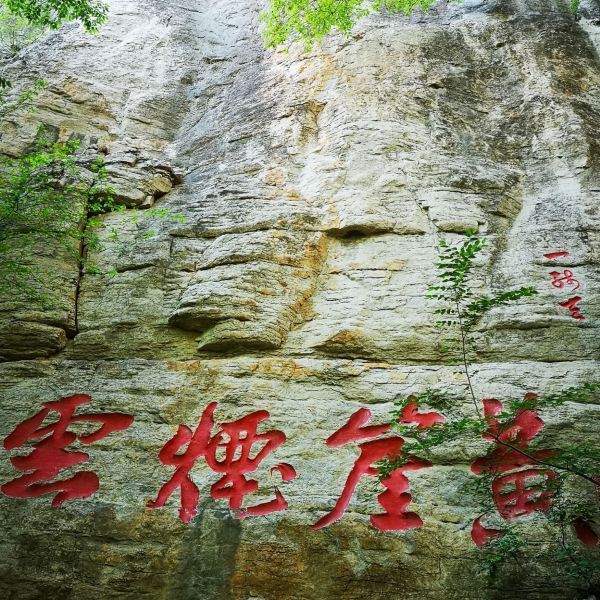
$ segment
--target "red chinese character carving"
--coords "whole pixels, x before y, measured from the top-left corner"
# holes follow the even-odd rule
[[[413,497],[407,492],[410,483],[404,473],[411,470],[416,470],[431,466],[430,462],[413,457],[409,457],[406,463],[380,482],[387,490],[378,495],[378,502],[387,512],[371,516],[370,520],[373,526],[381,530],[406,530],[422,527],[423,521],[416,513],[405,511]],[[404,442],[401,437],[393,436],[388,438],[372,440],[359,444],[360,454],[348,477],[341,495],[331,512],[324,516],[311,527],[315,529],[320,529],[342,518],[342,517],[362,476],[377,476],[379,471],[372,465],[390,455],[398,455]],[[365,426],[371,417],[371,411],[362,407],[353,414],[345,425],[327,439],[327,446],[332,448],[344,445],[350,442],[377,437],[388,433],[391,424]],[[427,413],[418,413],[414,403],[405,407],[402,416],[402,423],[417,423],[419,427],[427,427],[444,420],[443,416],[433,412]]]
[[[575,279],[571,270],[565,269],[562,273],[558,271],[554,271],[548,272],[552,278],[551,285],[558,289],[563,289],[565,285],[574,286],[572,291],[574,291],[580,288],[580,283]]]
[[[564,302],[559,303],[560,306],[569,310],[573,319],[584,321],[585,317],[581,314],[580,308],[576,305],[583,299],[579,296],[576,296]]]
[[[474,521],[471,532],[471,538],[476,545],[480,547],[484,545],[494,538],[496,537],[500,537],[505,533],[501,530],[493,529],[484,527],[480,522],[484,515],[481,515]]]
[[[522,409],[516,412],[514,419],[510,423],[500,424],[497,418],[503,411],[502,403],[494,399],[483,400],[484,406],[484,413],[489,425],[488,431],[483,438],[496,442],[496,448],[485,457],[477,459],[472,465],[471,470],[475,473],[496,473],[492,483],[492,495],[500,515],[507,520],[527,515],[539,510],[546,511],[550,509],[556,489],[552,484],[558,475],[555,471],[544,468],[521,468],[534,465],[555,455],[556,451],[551,449],[533,451],[528,449],[530,443],[544,426],[544,422],[538,415],[535,409]],[[474,542],[482,546],[489,538],[491,534],[498,535],[498,530],[486,530],[480,523],[481,516],[474,523],[471,536]],[[524,398],[535,403],[536,395],[530,392]],[[498,442],[504,442],[507,446]]]
[[[555,471],[536,469],[527,469],[496,477],[492,484],[492,494],[499,512],[503,518],[509,520],[530,514],[536,511],[548,511],[552,504],[552,499],[556,492],[556,488],[551,485],[558,475]]]
[[[56,507],[68,500],[79,498],[84,499],[96,492],[99,487],[99,479],[95,473],[88,471],[80,471],[68,479],[56,481],[50,481],[58,475],[61,470],[86,462],[90,456],[86,453],[65,450],[77,440],[87,445],[104,438],[111,433],[127,429],[133,421],[133,417],[122,413],[102,413],[74,415],[78,407],[93,400],[89,395],[77,394],[59,400],[44,403],[44,408],[35,415],[19,424],[4,441],[4,449],[9,450],[21,448],[26,442],[40,438],[29,455],[12,457],[11,462],[19,471],[33,471],[4,484],[0,489],[5,495],[17,498],[30,498],[53,492],[58,492],[51,504]],[[68,427],[74,422],[92,422],[101,424],[100,428],[89,434],[78,435],[68,431]],[[57,422],[42,426],[46,419],[53,411],[59,415]]]
[[[553,252],[544,254],[544,257],[551,260],[554,260],[558,258],[568,257],[569,256],[569,252],[565,251],[556,251],[558,252]]]
[[[523,453],[535,437],[544,427],[544,422],[538,415],[536,410],[528,409],[522,409],[516,412],[515,417],[510,423],[500,424],[496,417],[502,413],[503,407],[502,403],[495,399],[485,399],[483,403],[485,416],[489,426],[488,431],[483,438],[496,443],[497,447],[485,457],[477,459],[473,464],[471,470],[475,473],[480,474],[486,472],[505,472],[513,470],[519,467],[536,464],[529,456],[533,457],[539,460],[544,460],[555,455],[555,450],[549,450],[527,451],[528,457]],[[526,400],[535,401],[537,394],[529,393],[525,395]],[[506,442],[510,447],[497,442]]]
[[[212,470],[223,475],[211,488],[211,498],[216,499],[228,499],[230,508],[238,511],[237,518],[268,514],[286,509],[288,503],[277,488],[273,500],[241,510],[244,496],[256,492],[259,486],[256,480],[246,478],[246,474],[256,470],[264,458],[285,442],[286,436],[282,431],[273,430],[259,434],[257,430],[260,423],[270,417],[267,411],[258,411],[235,421],[221,425],[221,430],[211,437],[212,430],[215,425],[213,415],[218,405],[215,401],[205,408],[198,426],[194,432],[185,425],[180,425],[175,435],[160,451],[159,458],[164,465],[175,466],[176,470],[171,479],[162,486],[156,500],[146,503],[149,508],[161,508],[179,487],[181,499],[180,519],[187,524],[197,513],[199,490],[190,477],[190,472],[197,459],[203,457]],[[278,472],[284,482],[296,478],[296,472],[290,464],[280,463],[271,469],[271,474]],[[261,448],[251,457],[252,447],[257,444]],[[188,448],[181,454],[177,454],[186,444]]]
[[[573,292],[580,288],[580,283],[575,279],[572,271],[568,269],[564,269],[561,274],[560,270],[548,272],[552,278],[551,285],[558,289],[562,289],[567,285],[571,286]],[[575,296],[559,304],[559,306],[568,309],[573,319],[582,321],[586,319],[581,313],[580,308],[576,305],[583,299],[579,296]],[[568,257],[569,253],[565,251],[558,251],[544,254],[544,257],[553,260],[564,257]]]
[[[416,423],[420,429],[431,427],[436,423],[441,423],[445,422],[444,416],[436,412],[419,413],[417,403],[413,402],[404,407],[401,417],[401,422],[404,424],[409,424]]]
[[[583,544],[589,547],[594,547],[598,545],[600,541],[600,537],[596,532],[588,520],[582,517],[577,517],[573,523],[573,526],[577,537]],[[596,502],[600,503],[600,477],[591,477],[595,483],[595,490]]]
[[[599,537],[591,526],[589,522],[580,517],[573,522],[573,526],[577,537],[584,545],[591,548],[597,546],[599,542]]]

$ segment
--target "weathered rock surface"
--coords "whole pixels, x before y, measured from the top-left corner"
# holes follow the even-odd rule
[[[40,409],[43,402],[78,392],[93,395],[92,411],[121,411],[135,416],[134,426],[90,446],[90,467],[100,476],[101,488],[92,498],[50,508],[50,495],[21,501],[0,496],[0,589],[8,599],[70,598],[237,600],[577,598],[577,591],[552,567],[552,553],[541,540],[537,565],[492,587],[477,575],[469,529],[480,511],[469,492],[469,464],[484,448],[453,446],[435,468],[410,474],[414,508],[426,521],[423,530],[381,533],[370,526],[369,515],[377,511],[377,481],[363,481],[342,522],[316,532],[307,527],[332,507],[357,454],[355,446],[329,450],[323,442],[360,407],[369,406],[379,423],[387,422],[394,399],[430,386],[464,396],[465,380],[442,351],[432,304],[423,297],[434,280],[437,242],[478,226],[491,243],[476,272],[481,292],[532,284],[540,293],[517,307],[495,309],[478,328],[473,382],[480,396],[519,397],[527,390],[555,390],[597,377],[600,352],[600,148],[600,4],[588,0],[581,21],[570,15],[567,0],[470,0],[409,18],[377,14],[360,23],[350,41],[335,36],[309,53],[264,51],[258,33],[258,0],[111,1],[110,22],[93,38],[70,25],[23,51],[6,72],[49,81],[35,113],[18,115],[1,127],[0,152],[18,155],[33,141],[39,123],[54,127],[60,139],[76,136],[91,150],[102,150],[120,201],[130,208],[156,206],[183,215],[186,219],[132,219],[130,210],[106,216],[103,249],[90,257],[100,272],[80,274],[77,259],[54,248],[34,259],[53,272],[59,298],[53,309],[38,309],[9,291],[0,304],[0,437]],[[225,502],[208,500],[215,477],[201,461],[192,473],[201,491],[201,513],[187,527],[177,519],[177,495],[160,511],[144,507],[173,472],[157,460],[158,451],[182,423],[194,428],[205,406],[216,400],[220,423],[262,408],[270,411],[269,427],[284,431],[288,440],[261,467],[258,500],[269,500],[278,485],[290,504],[287,512],[237,521]],[[571,403],[543,415],[549,442],[559,431],[569,439],[599,436],[598,406]],[[568,250],[571,256],[552,263],[576,271],[585,321],[576,321],[557,304],[569,296],[551,286],[546,252]],[[282,486],[268,468],[281,462],[293,463],[299,477]],[[16,477],[6,452],[0,462],[0,482]]]

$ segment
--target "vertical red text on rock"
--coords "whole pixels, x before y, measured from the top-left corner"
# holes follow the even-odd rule
[[[255,471],[266,457],[285,442],[287,436],[277,429],[258,434],[258,425],[270,416],[268,412],[263,410],[256,411],[235,421],[221,424],[217,434],[211,435],[215,426],[214,413],[218,405],[214,401],[205,408],[198,425],[194,431],[185,425],[180,425],[175,435],[165,445],[159,453],[159,459],[164,465],[175,466],[175,473],[161,488],[156,499],[146,503],[149,508],[161,508],[175,491],[179,488],[181,505],[179,513],[181,520],[187,523],[196,515],[200,492],[191,478],[191,471],[198,459],[204,458],[210,469],[223,476],[211,487],[210,495],[214,499],[227,499],[231,509],[238,511],[237,518],[269,514],[286,509],[288,504],[279,490],[275,488],[275,499],[242,509],[244,497],[257,491],[259,486],[258,481],[245,477],[249,473]],[[296,472],[292,466],[286,463],[280,463],[271,469],[271,475],[278,473],[283,481],[290,481],[296,477]],[[184,452],[178,454],[185,447]]]
[[[567,286],[571,287],[571,292],[578,290],[581,286],[579,282],[575,277],[573,271],[569,269],[564,269],[561,271],[554,270],[549,272],[551,279],[551,284],[555,289],[562,290]],[[585,321],[585,316],[581,313],[581,309],[578,305],[582,300],[582,296],[576,295],[564,301],[557,303],[563,308],[567,309],[574,320]],[[565,251],[557,251],[544,254],[545,258],[553,261],[562,258],[566,258],[570,256],[569,252]]]
[[[391,425],[366,425],[371,417],[371,411],[362,407],[352,415],[346,424],[328,438],[326,442],[328,447],[333,448],[361,440],[368,440],[358,445],[360,452],[345,483],[343,490],[333,509],[310,527],[317,529],[325,527],[342,518],[360,481],[363,476],[375,476],[379,474],[375,464],[388,456],[398,456],[405,441],[399,436],[379,438],[389,432]],[[408,492],[409,482],[405,474],[406,471],[416,470],[431,466],[430,462],[409,456],[407,462],[381,481],[386,490],[377,496],[378,501],[386,512],[380,514],[372,515],[370,519],[373,526],[381,530],[406,530],[422,527],[423,521],[417,514],[406,510],[412,499]],[[432,412],[423,414],[418,412],[415,404],[410,404],[403,410],[403,423],[415,423],[422,427],[429,427],[435,423],[443,421],[442,415]]]
[[[11,462],[16,469],[29,472],[3,485],[0,489],[7,496],[18,498],[30,498],[49,493],[58,492],[52,501],[52,506],[58,506],[67,500],[87,498],[99,489],[99,477],[91,471],[79,471],[72,476],[63,480],[53,481],[63,469],[70,468],[87,461],[90,457],[86,452],[70,451],[68,447],[77,441],[83,444],[88,445],[104,438],[111,433],[127,429],[133,421],[133,416],[121,413],[101,413],[75,414],[79,406],[93,401],[89,395],[77,394],[43,404],[44,408],[35,415],[19,424],[4,440],[4,448],[9,451],[21,448],[28,442],[36,440],[29,455],[12,457]],[[90,433],[80,435],[67,430],[70,425],[79,422],[99,423],[101,427]],[[46,425],[43,423],[54,413],[59,417],[56,421]]]

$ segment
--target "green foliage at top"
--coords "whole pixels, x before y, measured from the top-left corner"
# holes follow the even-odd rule
[[[307,46],[325,37],[334,28],[343,33],[349,33],[358,19],[374,11],[386,9],[391,12],[402,12],[406,14],[417,8],[427,9],[437,0],[271,0],[269,9],[261,14],[264,27],[262,33],[266,46],[272,48],[285,42],[300,40]]]
[[[321,40],[333,30],[348,34],[359,19],[373,12],[385,10],[391,13],[402,13],[407,15],[418,9],[427,10],[438,0],[270,0],[268,9],[261,14],[264,27],[262,33],[265,45],[271,48],[283,43],[289,43],[298,40],[303,42],[308,49],[313,43]],[[570,0],[571,9],[576,14],[579,9],[579,0]],[[448,0],[453,3],[461,0]]]
[[[20,50],[36,41],[44,32],[44,28],[30,24],[26,19],[10,12],[5,4],[0,4],[0,50],[6,55],[11,56],[15,54]]]
[[[100,0],[0,0],[0,52],[9,56],[15,55],[18,51],[34,42],[49,29],[56,29],[66,22],[75,20],[80,21],[87,32],[92,33],[97,32],[108,16],[108,6]],[[0,75],[0,89],[5,91],[13,86],[11,81]]]
[[[30,25],[45,28],[56,29],[66,22],[75,20],[81,22],[86,31],[92,33],[98,31],[107,19],[108,7],[100,0],[1,0],[8,11],[14,15],[25,19]]]
[[[329,34],[334,28],[343,33],[349,33],[358,19],[375,11],[386,10],[390,12],[407,14],[418,8],[426,10],[438,0],[271,0],[269,9],[261,14],[264,27],[262,34],[267,47],[274,47],[282,43],[301,40],[308,46]]]

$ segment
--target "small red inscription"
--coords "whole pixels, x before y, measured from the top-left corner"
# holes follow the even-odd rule
[[[551,284],[554,288],[562,290],[567,285],[571,287],[573,292],[577,290],[581,287],[579,282],[575,277],[573,271],[565,268],[562,272],[558,271],[550,271],[549,274],[552,279]],[[583,299],[579,296],[575,296],[565,301],[559,303],[559,306],[568,309],[573,319],[581,321],[586,319],[581,313],[581,309],[576,305]],[[569,256],[569,253],[565,251],[558,251],[544,254],[544,257],[551,260]]]
[[[569,310],[573,319],[584,321],[585,317],[581,314],[580,308],[576,305],[583,299],[579,296],[575,296],[571,298],[564,302],[559,303],[560,306]]]
[[[580,285],[578,281],[574,279],[573,273],[570,269],[565,269],[562,273],[558,271],[554,271],[548,272],[552,278],[551,285],[558,289],[563,289],[567,285],[573,287],[573,291],[579,289]]]
[[[389,432],[391,425],[366,425],[373,414],[367,409],[361,408],[352,415],[347,423],[327,439],[327,446],[333,448],[364,439],[370,440],[358,445],[360,453],[347,479],[341,495],[331,512],[324,516],[311,527],[316,530],[325,527],[342,518],[362,476],[378,476],[378,470],[372,465],[390,455],[398,455],[405,441],[401,437],[396,436],[379,439],[373,439]],[[431,466],[430,462],[410,456],[406,463],[380,482],[387,489],[377,496],[378,502],[387,512],[371,516],[370,520],[373,526],[381,530],[406,530],[422,527],[423,521],[416,513],[405,511],[413,497],[407,492],[410,483],[404,473],[411,470],[417,470]],[[437,413],[417,413],[416,404],[406,406],[402,416],[404,423],[416,423],[420,427],[430,427],[433,423],[443,421],[444,417]]]
[[[270,416],[267,411],[259,410],[235,421],[221,424],[218,432],[213,437],[214,413],[218,405],[214,402],[206,406],[195,432],[185,425],[180,425],[175,435],[165,445],[159,453],[159,459],[162,464],[176,467],[174,475],[161,487],[156,500],[146,503],[149,508],[161,508],[176,490],[180,489],[181,505],[179,514],[182,521],[188,523],[197,513],[199,491],[190,474],[196,460],[202,457],[213,471],[223,476],[212,485],[210,494],[213,499],[227,499],[231,509],[239,511],[236,517],[241,518],[249,516],[264,515],[287,509],[287,502],[277,488],[273,500],[241,510],[244,497],[257,491],[259,486],[258,481],[246,478],[246,474],[256,470],[264,458],[284,443],[287,438],[283,432],[276,430],[258,434],[258,425]],[[271,474],[279,473],[283,481],[289,481],[296,477],[296,472],[292,466],[286,463],[280,463],[271,469]],[[251,457],[252,448],[259,445],[258,451]],[[177,453],[186,445],[184,453]]]
[[[67,447],[77,441],[87,445],[104,438],[114,432],[127,429],[134,420],[132,416],[121,413],[102,413],[75,415],[76,408],[92,401],[89,395],[77,394],[59,400],[44,403],[44,407],[40,412],[19,424],[4,441],[4,449],[11,450],[21,448],[29,441],[38,439],[29,455],[12,457],[11,462],[19,471],[32,471],[3,485],[0,489],[7,496],[18,498],[30,498],[53,492],[58,492],[52,501],[52,506],[58,506],[67,500],[88,498],[99,489],[99,479],[95,473],[88,471],[81,471],[66,480],[51,481],[64,469],[86,462],[90,456],[84,452],[68,451]],[[97,430],[89,434],[79,435],[68,431],[68,427],[74,422],[90,422],[102,424]],[[43,426],[44,421],[53,412],[58,414],[58,420],[54,423]]]

